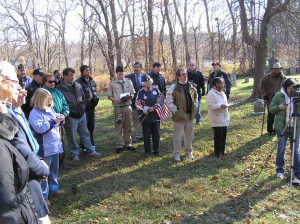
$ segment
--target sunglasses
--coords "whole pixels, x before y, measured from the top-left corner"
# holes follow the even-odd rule
[[[53,80],[49,81],[46,81],[51,84],[51,83],[55,83],[55,81],[51,81]]]

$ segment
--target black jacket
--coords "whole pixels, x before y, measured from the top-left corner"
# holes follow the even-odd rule
[[[188,76],[188,81],[197,85],[196,90],[197,88],[198,99],[200,102],[201,96],[205,96],[205,80],[202,74],[199,70],[194,71],[194,73],[191,73],[190,70],[187,70]]]
[[[57,89],[61,91],[65,97],[66,100],[69,106],[70,113],[69,116],[73,118],[81,118],[83,115],[85,111],[86,105],[86,101],[84,93],[83,93],[81,85],[75,81],[74,80],[73,87],[75,90],[75,92],[72,91],[63,80],[62,80],[60,84],[57,87]]]
[[[91,88],[92,92],[90,95],[89,86],[88,88],[88,83],[84,77],[82,76],[75,81],[78,82],[80,84],[85,95],[86,101],[86,111],[94,110],[98,103],[99,99],[97,95],[97,89],[96,84],[92,77],[89,77],[89,81]]]
[[[223,78],[225,83],[224,83],[225,85],[223,91],[226,93],[227,97],[229,96],[231,87],[231,83],[229,79],[227,74],[224,72],[220,70],[219,70],[216,76],[214,77],[219,77]],[[208,89],[207,93],[212,87],[213,89],[213,82],[214,76],[214,72],[210,74],[208,81],[208,88],[206,89]]]
[[[35,92],[38,88],[42,87],[42,85],[40,85],[34,80],[32,80],[31,84],[26,88],[27,92],[28,90],[26,98],[26,103],[21,106],[23,107],[21,107],[27,119],[29,118],[29,115],[33,107],[30,105],[31,99]]]
[[[162,94],[166,97],[166,86],[165,79],[162,74],[159,73],[158,76],[158,83],[153,83],[153,85],[157,85],[159,90],[161,93]],[[155,75],[153,71],[147,74],[153,79],[154,82],[154,77]]]
[[[133,99],[131,101],[131,107],[134,109],[136,109],[135,103],[138,91],[140,90],[137,85],[135,77],[135,74],[133,73],[131,74],[129,74],[124,77],[127,78],[131,80],[133,84],[135,91],[135,93]],[[141,76],[143,76],[146,74],[141,73]]]
[[[38,223],[37,219],[38,219],[34,203],[33,202],[32,196],[28,188],[28,182],[29,170],[26,162],[23,157],[14,146],[7,141],[14,139],[14,134],[18,131],[18,127],[14,119],[1,113],[0,114],[0,152],[1,153],[0,162],[0,223]]]

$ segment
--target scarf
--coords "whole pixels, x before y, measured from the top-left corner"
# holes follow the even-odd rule
[[[282,87],[280,92],[284,94],[285,96],[285,101],[287,106],[286,111],[286,124],[288,123],[291,118],[290,124],[289,126],[293,127],[294,123],[294,117],[292,117],[292,114],[294,110],[294,106],[292,100],[286,93],[283,87]]]

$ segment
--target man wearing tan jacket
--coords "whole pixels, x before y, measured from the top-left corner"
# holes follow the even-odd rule
[[[273,127],[275,115],[269,112],[269,106],[272,100],[276,93],[278,93],[282,87],[283,84],[286,77],[281,71],[282,67],[279,62],[275,62],[272,68],[272,72],[264,76],[260,84],[260,94],[261,98],[265,100],[267,104],[268,111],[267,122],[267,129],[268,135],[272,135],[272,133],[275,133],[274,127]]]
[[[169,109],[172,113],[172,118],[174,127],[173,134],[173,144],[174,150],[173,154],[175,162],[180,162],[181,138],[184,131],[185,154],[189,159],[194,159],[193,152],[192,143],[194,136],[193,123],[193,119],[195,118],[198,106],[198,98],[196,86],[195,84],[188,82],[187,75],[185,69],[181,68],[176,71],[177,81],[171,85],[167,93],[167,105]]]

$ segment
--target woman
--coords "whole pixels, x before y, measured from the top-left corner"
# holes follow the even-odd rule
[[[48,204],[50,204],[48,198],[49,193],[56,195],[60,195],[65,193],[59,190],[59,185],[57,179],[58,172],[59,166],[59,153],[63,152],[61,139],[59,132],[59,125],[61,125],[65,117],[61,114],[57,115],[53,108],[53,102],[51,94],[47,89],[40,88],[36,90],[31,100],[31,103],[34,107],[29,116],[29,122],[34,132],[40,147],[38,155],[43,158],[47,165],[49,166],[50,174],[46,180],[41,183],[44,198]]]
[[[160,151],[160,120],[154,108],[154,106],[159,98],[164,96],[160,92],[157,87],[152,87],[152,80],[149,75],[142,76],[142,84],[144,87],[137,93],[136,104],[137,109],[141,115],[140,120],[142,124],[144,137],[144,143],[145,157],[148,158],[151,156],[151,151],[150,136],[152,135],[153,146],[154,156],[161,156]]]
[[[294,84],[295,86],[295,81],[289,78],[285,80],[282,87],[280,92],[275,95],[270,105],[269,109],[270,113],[275,114],[275,122],[274,129],[276,130],[277,138],[279,139],[276,158],[276,162],[277,170],[276,168],[277,178],[283,178],[284,174],[284,164],[285,162],[284,155],[288,138],[289,138],[290,142],[290,147],[293,151],[293,139],[294,121],[294,117],[291,116],[294,110],[294,105],[292,99],[290,95]],[[294,173],[294,176],[300,179],[300,166],[298,149],[299,149],[300,125],[298,122],[297,134],[295,143],[294,158],[294,165],[293,169]],[[297,112],[300,112],[300,106],[297,106]],[[283,131],[287,124],[288,125],[284,132]],[[279,137],[282,132],[282,137]]]
[[[6,100],[11,97],[12,93],[10,81],[4,80],[0,75],[0,155],[0,202],[0,223],[36,223],[38,222],[35,208],[32,197],[28,188],[28,182],[29,172],[27,164],[23,157],[14,146],[11,145],[8,141],[13,139],[18,130],[18,127],[14,119],[7,115]]]
[[[222,78],[216,76],[213,80],[213,87],[207,95],[206,99],[208,110],[209,122],[214,131],[214,151],[217,158],[219,158],[225,154],[225,149],[227,130],[229,123],[230,118],[227,105],[227,99],[226,95],[222,90],[224,86],[224,82]]]

